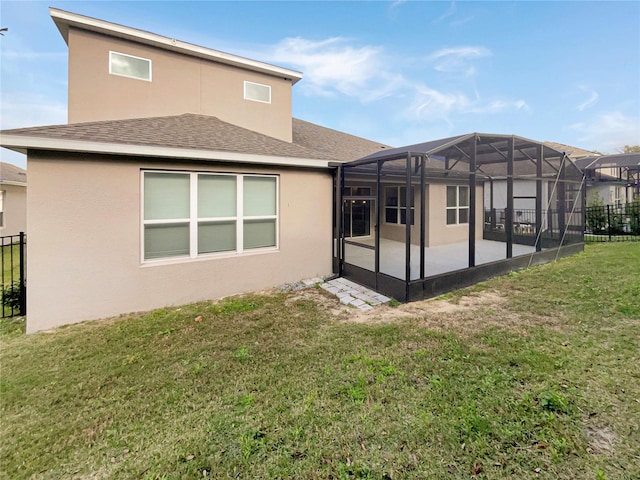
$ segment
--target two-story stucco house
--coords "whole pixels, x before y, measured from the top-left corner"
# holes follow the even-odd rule
[[[403,301],[427,297],[523,266],[549,261],[582,248],[582,220],[575,207],[581,205],[581,174],[563,152],[526,138],[509,135],[471,133],[395,149],[291,117],[292,87],[303,78],[299,72],[52,8],[50,13],[69,49],[69,124],[2,131],[1,145],[29,155],[27,332],[32,332],[69,323],[225,296],[336,272]],[[513,188],[523,181],[530,182],[531,217],[519,218]],[[504,216],[497,218],[493,186],[485,200],[486,185],[504,184]],[[487,207],[493,214],[483,219]]]
[[[384,145],[291,118],[291,90],[302,73],[186,43],[177,40],[52,8],[49,12],[69,48],[69,125],[2,131],[2,146],[27,153],[29,174],[28,216],[28,332],[95,318],[220,297],[331,273],[333,172],[328,162],[351,160],[384,149]]]

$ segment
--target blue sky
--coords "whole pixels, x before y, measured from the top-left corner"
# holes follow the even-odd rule
[[[203,46],[302,71],[305,78],[293,87],[293,116],[395,146],[400,146],[474,131],[518,135],[542,141],[548,140],[613,154],[626,144],[640,144],[640,2],[543,1],[523,2],[439,1],[311,2],[185,2],[83,1],[16,2],[0,1],[0,24],[10,29],[0,40],[0,127],[4,129],[29,126],[66,123],[67,79],[67,48],[48,13],[49,6],[137,28]],[[24,166],[24,157],[1,148],[1,160]]]

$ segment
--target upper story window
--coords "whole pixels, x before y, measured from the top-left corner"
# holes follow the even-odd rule
[[[136,79],[151,81],[152,79],[152,64],[151,60],[112,51],[110,51],[109,66],[109,73]]]
[[[247,81],[244,81],[244,99],[249,100],[265,103],[271,103],[271,88],[269,85],[265,85]]]

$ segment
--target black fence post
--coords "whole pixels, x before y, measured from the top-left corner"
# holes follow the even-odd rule
[[[607,209],[607,218],[608,232],[608,236],[610,242],[611,240],[611,222],[610,205],[608,204],[606,205]]]
[[[20,300],[20,310],[19,315],[26,315],[26,290],[25,267],[25,233],[20,231],[19,255],[19,259],[20,263],[19,268],[20,294],[19,292]]]

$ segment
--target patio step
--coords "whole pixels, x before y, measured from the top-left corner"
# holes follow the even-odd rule
[[[367,311],[373,309],[373,307],[389,302],[391,299],[372,290],[347,279],[340,277],[320,284],[321,288],[338,297],[341,303],[355,307],[362,311]]]

